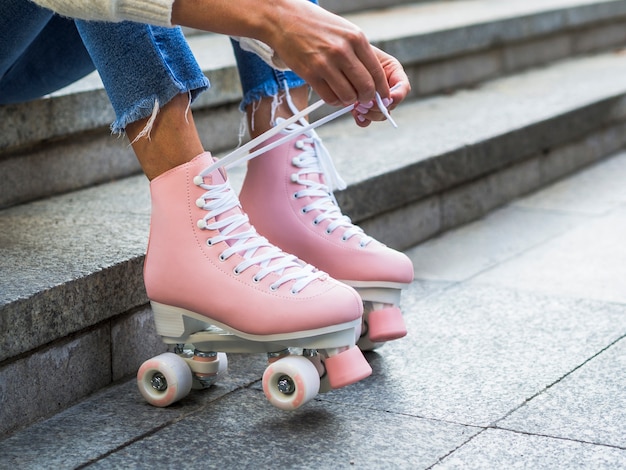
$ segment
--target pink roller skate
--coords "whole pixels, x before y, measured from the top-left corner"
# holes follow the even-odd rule
[[[318,392],[351,384],[368,376],[371,368],[355,344],[361,329],[362,307],[360,298],[354,290],[272,245],[251,226],[225,176],[220,169],[210,170],[215,160],[206,152],[188,163],[168,171],[151,182],[152,210],[151,231],[144,272],[146,289],[153,309],[157,331],[170,346],[172,351],[146,361],[138,372],[138,386],[145,399],[155,406],[166,406],[182,398],[193,388],[204,388],[211,385],[226,367],[225,354],[230,352],[267,353],[271,363],[263,375],[263,387],[269,402],[282,409],[295,409],[315,397]]]
[[[399,306],[401,290],[413,280],[413,267],[409,258],[369,237],[346,216],[342,215],[332,191],[346,187],[336,171],[329,155],[315,131],[303,129],[309,123],[301,119],[259,145],[270,149],[260,157],[250,160],[240,199],[254,226],[273,243],[356,289],[362,298],[364,305],[364,327],[358,345],[364,350],[371,350],[385,342],[403,337],[407,332]],[[290,134],[295,138],[272,148],[273,144]],[[276,127],[283,127],[285,123],[279,119]]]

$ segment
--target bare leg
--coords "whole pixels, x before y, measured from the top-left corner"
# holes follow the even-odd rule
[[[134,122],[127,126],[126,131],[129,141],[134,142],[132,146],[146,176],[151,180],[165,172],[192,159],[204,151],[190,110],[188,110],[189,98],[185,93],[174,98],[161,108],[153,124],[149,137],[136,138],[145,128],[149,118]]]
[[[254,138],[266,131],[272,127],[272,119],[277,117],[288,118],[293,115],[284,98],[281,103],[276,109],[272,117],[272,108],[275,98],[273,97],[264,97],[258,102],[247,106],[246,110],[248,121],[248,129],[250,129],[250,137]],[[294,103],[299,110],[308,107],[309,91],[309,86],[303,86],[294,89],[290,89],[289,92]]]

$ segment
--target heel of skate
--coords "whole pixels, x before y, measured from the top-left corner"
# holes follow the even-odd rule
[[[387,283],[383,285],[371,286],[371,283],[361,282],[348,282],[347,283],[356,289],[363,301],[364,308],[362,332],[357,344],[362,351],[370,351],[378,348],[386,342],[402,338],[407,334],[406,326],[399,306],[402,289],[406,288],[407,284]]]

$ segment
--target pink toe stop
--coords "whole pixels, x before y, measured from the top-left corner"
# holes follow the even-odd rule
[[[369,364],[358,347],[354,346],[349,349],[326,359],[325,364],[326,370],[331,388],[336,389],[355,383],[371,375],[372,370]]]
[[[367,319],[368,327],[368,336],[371,341],[376,342],[385,342],[401,338],[407,335],[407,331],[402,314],[398,307],[388,307],[383,309],[371,311]]]

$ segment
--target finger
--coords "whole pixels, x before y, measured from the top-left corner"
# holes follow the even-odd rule
[[[370,125],[371,121],[363,115],[359,113],[355,110],[353,110],[352,113],[354,119],[357,126],[364,128]]]
[[[368,74],[374,84],[374,92],[378,92],[382,98],[386,98],[390,96],[390,86],[385,72],[381,64],[375,55],[371,47],[368,42],[368,50],[358,55],[359,58],[368,71]],[[366,101],[360,99],[358,101]],[[372,96],[368,101],[373,98]]]
[[[318,95],[318,96],[328,104],[332,106],[338,106],[342,104],[341,100],[326,81],[327,80],[319,79],[308,79],[307,82],[311,87]]]

